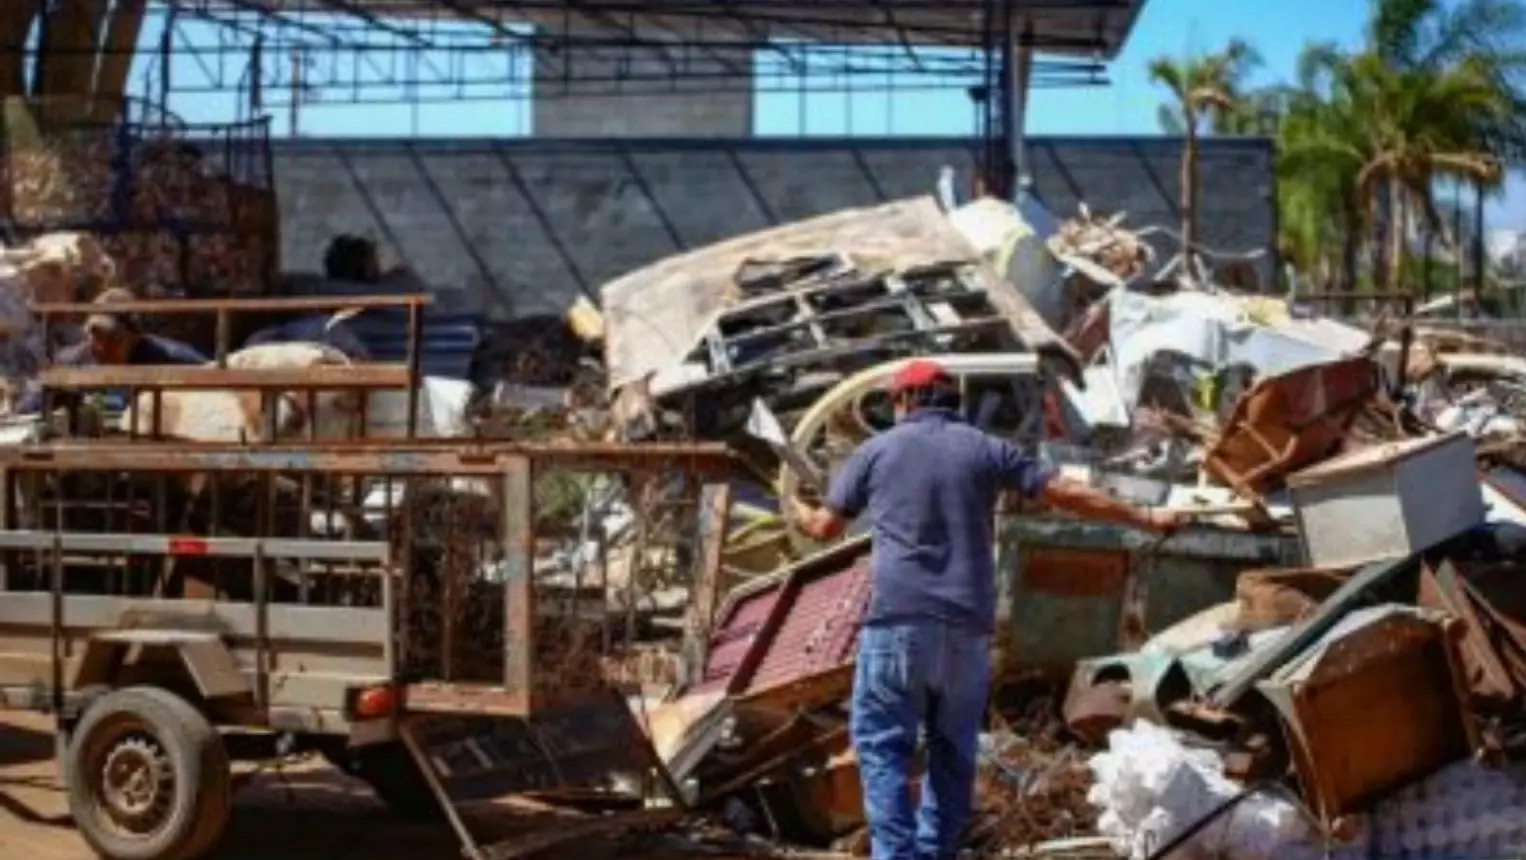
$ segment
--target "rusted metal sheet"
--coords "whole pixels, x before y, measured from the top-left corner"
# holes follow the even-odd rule
[[[1162,629],[1201,610],[1233,599],[1237,574],[1246,568],[1297,565],[1300,553],[1296,537],[1203,527],[1181,532],[1160,543],[1155,535],[1119,526],[1059,518],[1022,516],[1001,519],[998,553],[998,608],[997,657],[1000,671],[1066,670],[1079,659],[1115,653],[1126,645],[1123,635]],[[1037,553],[1043,566],[1030,580],[1029,560]],[[1100,572],[1100,585],[1088,586],[1083,580]]]
[[[858,538],[805,560],[779,575],[732,597],[722,611],[710,644],[710,655],[695,692],[722,689],[733,695],[747,695],[834,670],[852,661],[869,594],[868,538]]]
[[[643,772],[653,764],[650,746],[626,703],[612,692],[588,697],[525,718],[439,715],[410,716],[403,726],[449,799],[457,805],[530,792],[603,786],[614,772]]]
[[[1062,597],[1087,598],[1103,596],[1122,596],[1126,587],[1130,565],[1130,555],[1125,551],[1058,547],[1036,547],[1023,552],[1020,574],[1024,588],[1031,593]]]
[[[1236,583],[1237,619],[1241,629],[1258,630],[1291,625],[1311,616],[1323,602],[1336,592],[1349,575],[1349,570],[1295,569],[1245,570]]]
[[[1275,486],[1285,474],[1329,455],[1343,439],[1360,409],[1379,393],[1380,367],[1368,358],[1358,357],[1306,368],[1261,380],[1238,402],[1219,439],[1207,455],[1203,466],[1213,475],[1250,498]]]
[[[1526,590],[1516,565],[1487,563],[1466,566],[1461,570],[1450,561],[1443,561],[1435,569],[1421,571],[1419,587],[1419,605],[1440,611],[1463,621],[1465,634],[1459,647],[1474,708],[1477,712],[1514,719],[1519,713],[1521,696],[1526,693],[1526,625],[1522,621],[1526,604]]]
[[[756,686],[736,698],[737,703],[745,706],[784,711],[817,708],[840,702],[851,687],[855,666],[851,661],[828,670],[797,678],[772,686]]]
[[[1343,829],[1343,818],[1363,811],[1390,792],[1469,755],[1478,745],[1478,734],[1468,707],[1457,646],[1458,624],[1442,616],[1407,607],[1382,606],[1348,615],[1311,648],[1257,687],[1280,712],[1295,768],[1312,810],[1332,833]],[[1403,713],[1403,719],[1384,717]]]
[[[793,590],[787,590],[780,603],[787,602],[768,648],[761,654],[745,687],[739,687],[736,692],[745,694],[831,670],[854,658],[859,630],[869,601],[869,560],[867,555],[858,558],[845,570],[803,581]]]

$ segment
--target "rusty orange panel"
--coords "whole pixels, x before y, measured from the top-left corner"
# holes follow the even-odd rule
[[[1030,593],[1066,597],[1091,597],[1122,595],[1125,590],[1130,564],[1130,555],[1123,551],[1054,547],[1044,547],[1023,550],[1020,555],[1022,584]]]

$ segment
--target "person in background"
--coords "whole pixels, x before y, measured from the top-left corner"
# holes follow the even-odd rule
[[[203,365],[210,360],[189,344],[173,339],[142,332],[136,321],[127,315],[114,313],[96,313],[88,316],[83,323],[86,341],[62,349],[55,357],[54,365],[76,367],[97,366]],[[96,305],[119,304],[136,300],[131,292],[122,288],[112,288],[104,291],[93,300]],[[42,407],[42,392],[34,388],[25,395],[18,407],[20,414],[38,413]],[[121,400],[120,396],[114,395],[112,399]]]
[[[141,332],[136,320],[125,314],[97,313],[87,317],[83,326],[87,338],[86,349],[91,360],[100,365],[150,366],[155,365],[198,365],[207,363],[209,359],[189,344],[173,339]],[[113,288],[103,292],[94,299],[95,304],[116,304],[134,301],[135,297],[127,289]]]
[[[894,376],[890,389],[898,425],[867,441],[852,454],[832,483],[822,506],[791,498],[789,516],[812,538],[832,541],[865,511],[872,529],[871,598],[859,644],[851,705],[850,732],[859,762],[873,860],[948,860],[957,854],[970,813],[976,775],[977,742],[989,692],[990,650],[996,610],[994,521],[999,494],[1005,491],[1089,518],[1168,533],[1181,525],[1175,513],[1141,509],[1118,501],[1081,483],[1056,477],[1009,442],[984,433],[961,419],[957,383],[935,362],[914,359]],[[913,808],[909,777],[922,730],[926,730],[927,766],[918,809]]]
[[[342,352],[351,359],[368,360],[371,356],[355,319],[360,313],[350,310],[337,313],[309,314],[258,330],[243,343],[245,347],[286,343],[319,343]],[[378,249],[373,241],[349,234],[341,234],[330,241],[324,256],[324,277],[330,281],[347,281],[359,284],[376,285],[381,279]]]

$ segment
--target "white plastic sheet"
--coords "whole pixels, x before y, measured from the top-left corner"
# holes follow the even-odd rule
[[[1135,860],[1148,859],[1189,827],[1241,792],[1243,787],[1223,774],[1223,763],[1213,751],[1185,747],[1170,730],[1138,720],[1131,727],[1110,732],[1108,750],[1093,757],[1089,763],[1096,781],[1087,798],[1099,811],[1098,829],[1120,856]],[[1170,855],[1170,860],[1268,860],[1309,860],[1324,856],[1325,847],[1300,811],[1284,798],[1264,795],[1249,797],[1196,834]],[[1359,846],[1341,846],[1333,856],[1356,858]]]
[[[1110,348],[1117,387],[1130,411],[1137,405],[1147,365],[1156,354],[1167,352],[1182,354],[1196,362],[1217,369],[1235,365],[1249,365],[1261,376],[1276,375],[1342,358],[1366,343],[1365,336],[1326,320],[1317,338],[1306,334],[1305,327],[1288,320],[1269,324],[1254,319],[1243,304],[1233,298],[1186,290],[1159,298],[1119,289],[1110,293]]]
[[[1269,796],[1253,797],[1200,832],[1170,856],[1170,860],[1269,860],[1294,860],[1378,858],[1385,860],[1457,860],[1461,858],[1520,857],[1526,850],[1526,770],[1517,764],[1496,770],[1469,760],[1451,765],[1379,802],[1362,820],[1357,840],[1327,845],[1289,801]],[[1186,748],[1170,730],[1139,720],[1133,726],[1110,733],[1108,750],[1093,757],[1090,763],[1096,781],[1088,798],[1099,811],[1099,829],[1121,857],[1144,860],[1191,824],[1241,791],[1241,786],[1224,776],[1221,760],[1211,751]]]
[[[1066,293],[1061,276],[1061,266],[1047,248],[1047,241],[1057,230],[1057,222],[1041,203],[1025,194],[1016,205],[992,198],[981,198],[949,212],[950,222],[976,250],[1027,299],[1032,308],[1052,327],[1061,328],[1066,324]]]

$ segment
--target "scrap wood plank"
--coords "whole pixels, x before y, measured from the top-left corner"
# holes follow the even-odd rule
[[[396,364],[366,364],[362,365],[328,365],[290,368],[228,369],[212,367],[148,366],[50,367],[39,372],[38,383],[46,388],[71,390],[97,388],[156,388],[166,390],[270,389],[382,389],[407,387],[411,378],[408,367]]]

